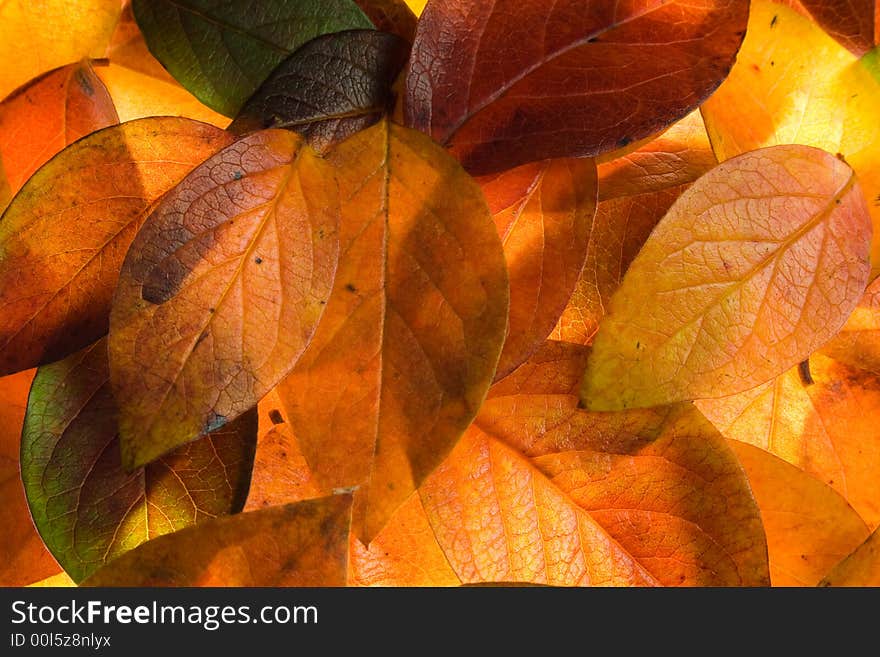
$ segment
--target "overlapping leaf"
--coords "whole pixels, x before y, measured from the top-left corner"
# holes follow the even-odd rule
[[[20,475],[19,456],[20,437],[30,386],[35,374],[33,369],[13,375],[0,378],[0,524],[3,528],[3,539],[0,543],[0,586],[24,586],[56,574],[61,569],[46,548],[32,522]]]
[[[424,131],[449,148],[473,173],[484,174],[547,158],[590,155],[610,151],[658,132],[695,109],[727,75],[743,37],[749,8],[746,0],[702,0],[695,2],[594,3],[587,8],[577,0],[549,3],[537,0],[495,0],[487,3],[468,0],[431,0],[420,19],[407,78],[406,124]]]
[[[830,487],[764,450],[736,441],[729,441],[745,470],[760,509],[767,538],[771,578],[773,586],[814,586],[832,566],[862,543],[869,534],[868,527],[850,505]]]
[[[360,486],[354,526],[368,543],[394,511],[448,453],[474,417],[493,378],[507,325],[508,281],[501,243],[480,189],[453,159],[424,135],[383,121],[349,139],[331,152],[343,194],[340,264],[334,291],[322,325],[294,373],[282,385],[281,394],[304,453],[320,484],[328,490]]]
[[[582,403],[594,410],[609,410],[733,394],[761,385],[807,357],[840,329],[864,292],[869,272],[870,215],[852,170],[829,153],[803,146],[777,146],[742,155],[716,167],[684,193],[654,230],[611,300],[610,311],[602,321],[581,391]]]
[[[816,21],[823,30],[856,55],[860,56],[875,45],[880,36],[880,9],[875,0],[847,0],[843,3],[839,0],[780,0],[780,4],[785,4]]]
[[[235,116],[244,103],[277,65],[301,45],[319,35],[348,29],[371,28],[371,22],[352,0],[282,0],[278,2],[256,4],[239,0],[132,0],[134,14],[152,52],[179,82],[209,107],[227,116]]]
[[[73,144],[42,167],[28,182],[7,209],[0,222],[0,373],[9,373],[57,360],[94,342],[107,332],[111,300],[123,259],[150,205],[185,176],[193,167],[230,141],[232,137],[217,128],[185,119],[154,117],[107,128]]]
[[[510,278],[510,307],[508,332],[495,379],[507,375],[529,357],[549,335],[571,296],[583,268],[596,207],[597,180],[594,161],[586,159],[562,159],[525,165],[499,175],[484,177],[480,182],[502,240]]]
[[[405,0],[354,0],[357,4],[373,23],[378,30],[396,35],[411,44],[414,39],[418,20],[412,9]]]
[[[135,239],[123,266],[111,316],[110,347],[111,382],[119,405],[122,460],[127,469],[144,465],[173,449],[218,428],[254,406],[293,368],[312,336],[329,298],[337,265],[339,208],[334,171],[296,134],[283,130],[266,130],[237,141],[200,165],[158,204]]]
[[[271,127],[281,127],[291,129],[304,136],[316,150],[322,151],[378,121],[390,106],[392,98],[391,88],[407,60],[409,49],[408,43],[395,35],[373,30],[351,30],[316,38],[301,47],[274,70],[268,78],[246,102],[229,129],[240,134]]]
[[[30,82],[0,103],[0,151],[9,184],[13,193],[19,190],[35,171],[54,155],[76,140],[102,128],[118,123],[116,111],[108,92],[87,60],[54,70]]]
[[[43,0],[37,5],[29,0],[7,0],[0,4],[0,98],[4,98],[18,87],[41,74],[87,57],[102,57],[109,42],[121,10],[121,0]]]
[[[343,586],[346,581],[347,553],[351,508],[351,496],[341,495],[260,510],[212,520],[147,542],[110,563],[83,582],[83,586],[223,586],[291,587],[302,586]]]
[[[865,587],[870,586],[875,587],[880,586],[880,529],[878,529],[857,549],[833,568],[829,574],[820,582],[820,586],[856,586]]]
[[[880,124],[876,118],[880,113],[880,84],[854,56],[809,20],[784,7],[765,0],[753,0],[747,36],[730,76],[702,108],[713,147],[720,161],[768,145],[798,143],[817,147],[843,157],[856,173],[873,217],[874,237],[872,260],[875,276],[880,270]]]
[[[797,367],[765,384],[732,397],[698,401],[697,406],[726,436],[766,450],[813,476],[838,491],[856,510],[873,530],[880,522],[880,499],[877,494],[877,464],[880,460],[880,378],[875,374],[847,366],[818,354],[810,357],[808,380],[802,367]]]
[[[21,464],[23,480],[33,518],[47,546],[72,578],[79,582],[104,564],[148,540],[218,516],[241,511],[247,494],[257,435],[257,411],[247,413],[228,426],[133,473],[123,472],[119,451],[117,407],[110,388],[106,338],[60,362],[40,368],[33,383],[22,435]]]
[[[864,296],[848,319],[841,331],[822,349],[822,353],[849,366],[868,370],[880,376],[880,279],[876,279],[868,288]]]

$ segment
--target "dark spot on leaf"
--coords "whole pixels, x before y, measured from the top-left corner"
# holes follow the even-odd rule
[[[841,199],[837,198],[836,200],[835,198],[835,204],[840,205],[841,203]]]
[[[233,179],[237,181],[237,180],[241,180],[243,176],[243,172],[239,171],[235,171],[233,174]]]
[[[631,138],[627,136],[623,136],[625,137],[620,138],[617,143],[618,147],[624,147],[628,145],[632,142]]]
[[[845,156],[840,152],[837,152],[835,155],[837,158],[838,159],[843,162],[846,162]]]
[[[211,411],[208,415],[203,433],[210,433],[224,426],[227,422],[227,418],[224,416]]]
[[[776,61],[772,60],[770,62],[771,67],[774,66],[775,66],[775,62]]]
[[[778,15],[774,15],[770,23],[770,27],[773,28],[774,28],[777,23],[778,19]]]
[[[756,64],[752,63],[751,66],[752,69],[756,72],[760,72],[760,67]]]
[[[801,381],[806,386],[813,385],[814,381],[811,374],[810,367],[809,359],[800,362],[798,368]]]
[[[351,283],[347,283],[345,287],[348,292],[355,293],[357,292],[357,288]]]
[[[598,37],[597,37],[593,36],[595,37],[591,37],[586,41],[589,43],[593,43],[598,41]]]
[[[283,417],[278,409],[272,409],[269,413],[269,417],[273,424],[277,425],[285,423]]]
[[[213,308],[209,308],[209,313],[214,314],[216,311],[216,309],[212,307]]]
[[[255,263],[258,265],[262,264],[263,261],[261,257],[257,256],[256,258],[255,256]]]

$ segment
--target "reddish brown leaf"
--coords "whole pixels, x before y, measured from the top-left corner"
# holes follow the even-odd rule
[[[734,394],[760,385],[801,361],[836,333],[863,295],[869,276],[870,216],[853,171],[834,156],[814,148],[790,145],[762,149],[726,161],[701,178],[679,198],[653,232],[625,275],[600,326],[581,392],[582,402],[592,410],[610,410]]]
[[[411,44],[414,40],[418,19],[411,9],[404,0],[355,0],[356,3],[379,30],[397,35]]]
[[[9,373],[57,360],[96,341],[106,333],[112,296],[125,254],[152,203],[180,181],[192,168],[231,140],[230,136],[219,129],[189,120],[165,117],[141,120],[107,128],[76,142],[43,166],[28,182],[7,209],[0,224],[0,373]]]
[[[147,542],[110,563],[83,582],[82,586],[170,586],[174,587],[213,586],[299,587],[342,586],[346,583],[347,549],[351,507],[351,496],[341,495],[260,510],[212,520]]]
[[[760,510],[767,536],[771,577],[773,586],[815,586],[830,567],[861,544],[870,533],[865,523],[847,502],[830,487],[765,451],[744,443],[732,440],[730,444],[745,469]]]
[[[596,169],[593,161],[586,159],[566,159],[529,164],[498,175],[479,180],[504,246],[510,280],[510,311],[508,332],[495,380],[503,378],[528,358],[547,337],[555,325],[573,292],[581,272],[587,252],[587,243],[596,209]]]
[[[293,367],[310,340],[327,303],[337,264],[339,211],[334,170],[294,133],[283,130],[266,130],[237,141],[195,169],[158,204],[135,239],[123,266],[111,316],[110,347],[111,382],[120,408],[120,436],[123,465],[128,469],[142,466],[173,449],[218,428],[255,406]]]
[[[20,437],[30,386],[36,371],[30,370],[0,379],[0,525],[3,529],[3,538],[0,542],[0,587],[28,585],[58,573],[60,567],[45,547],[32,521],[20,475],[19,460]]]
[[[776,0],[781,4],[785,4],[816,21],[824,31],[857,56],[863,55],[876,44],[875,26],[880,18],[880,5],[874,0]]]
[[[501,243],[480,189],[455,160],[423,134],[384,121],[341,144],[329,156],[336,167],[342,192],[341,257],[335,286],[324,321],[294,373],[279,388],[300,446],[322,487],[328,490],[361,487],[356,498],[355,525],[359,538],[369,543],[393,513],[447,454],[474,417],[493,378],[506,329],[508,298],[507,274]]]
[[[538,0],[494,0],[486,3],[469,0],[431,0],[420,19],[407,80],[406,124],[424,131],[449,148],[474,173],[483,174],[542,159],[589,155],[610,151],[657,132],[694,110],[727,75],[744,35],[749,3],[743,0],[717,0],[616,3],[593,3],[586,7],[576,0],[549,3]]]
[[[70,576],[80,581],[109,561],[148,540],[218,516],[242,511],[247,493],[257,436],[257,415],[255,410],[242,416],[228,426],[134,473],[123,472],[119,451],[117,408],[110,388],[106,338],[60,362],[40,368],[32,386],[22,435],[21,460],[22,477],[32,515],[44,541]]]
[[[856,586],[863,587],[870,586],[875,587],[880,586],[880,529],[878,529],[856,550],[833,568],[829,574],[820,582],[820,586]]]
[[[13,193],[20,189],[33,173],[54,155],[76,140],[102,128],[119,123],[115,108],[106,88],[87,61],[71,64],[42,75],[16,91],[0,103],[0,147],[7,178]]]
[[[729,438],[739,440],[769,451],[835,489],[852,505],[873,530],[880,522],[880,498],[877,494],[877,465],[880,461],[880,377],[866,371],[849,367],[816,353],[809,360],[809,381],[805,382],[801,368],[795,368],[766,384],[731,397],[697,402],[698,408]]]

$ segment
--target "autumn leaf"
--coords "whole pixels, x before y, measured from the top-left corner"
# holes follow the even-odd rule
[[[0,225],[0,373],[11,373],[63,358],[102,337],[107,332],[110,306],[123,258],[151,204],[200,162],[230,141],[232,137],[216,128],[185,119],[151,118],[110,127],[77,141],[43,166],[27,183],[6,210]]]
[[[138,233],[125,260],[113,304],[109,342],[111,381],[120,409],[121,460],[127,470],[145,465],[171,450],[220,427],[251,408],[290,371],[313,335],[330,293],[338,255],[338,207],[336,182],[332,168],[295,134],[281,129],[255,133],[230,145],[195,169],[157,205]]]
[[[412,9],[405,0],[355,0],[356,3],[372,22],[378,30],[396,35],[411,45],[414,39],[418,20]]]
[[[0,525],[3,529],[3,539],[0,543],[0,587],[29,585],[59,572],[60,567],[44,545],[32,521],[21,479],[19,461],[20,438],[30,387],[36,370],[28,370],[13,375],[0,378]]]
[[[19,86],[44,73],[87,57],[102,57],[108,44],[121,11],[121,0],[41,0],[38,5],[28,0],[7,0],[0,4],[0,98],[4,98]]]
[[[600,200],[588,241],[586,262],[568,303],[550,337],[579,344],[590,344],[624,274],[655,226],[692,182],[717,165],[699,112],[693,112],[659,136],[635,150],[613,157],[614,153],[607,154],[598,166]]]
[[[247,511],[291,503],[324,496],[328,494],[320,488],[303,455],[286,414],[280,394],[275,388],[258,403],[259,421],[259,435],[248,497],[245,507]]]
[[[322,325],[293,374],[280,386],[280,393],[305,456],[321,486],[328,490],[358,487],[354,524],[359,537],[368,543],[396,509],[448,453],[474,417],[493,378],[507,325],[508,283],[502,246],[480,189],[451,157],[424,135],[383,121],[349,139],[330,153],[343,191],[340,260],[335,287]]]
[[[880,279],[876,279],[867,289],[865,294],[839,333],[832,338],[822,349],[822,353],[851,367],[862,368],[880,376]]]
[[[13,194],[8,180],[6,174],[2,159],[2,151],[0,151],[0,214],[1,216],[11,199]]]
[[[22,434],[21,460],[22,478],[33,518],[47,546],[72,579],[80,581],[109,561],[151,539],[215,517],[241,511],[247,495],[257,436],[257,411],[248,412],[226,427],[131,474],[122,470],[119,451],[118,412],[110,387],[106,338],[58,363],[39,368],[32,387]]]
[[[753,0],[747,36],[730,76],[702,108],[714,150],[720,161],[751,150],[777,144],[803,144],[840,154],[855,171],[871,212],[874,228],[872,251],[873,279],[880,271],[880,203],[875,202],[880,194],[880,123],[875,119],[880,113],[880,85],[854,56],[809,20],[782,6],[763,0]]]
[[[563,159],[530,164],[493,176],[488,176],[479,180],[502,240],[510,278],[510,307],[508,332],[495,379],[503,378],[528,358],[549,335],[570,298],[583,268],[596,205],[597,181],[594,161],[586,159]]]
[[[339,495],[215,519],[150,541],[116,559],[84,581],[82,586],[169,586],[173,587],[216,586],[296,587],[343,586],[346,580],[348,530],[350,522],[351,495]]]
[[[880,501],[877,494],[877,464],[880,459],[880,435],[876,429],[880,420],[880,379],[877,375],[839,363],[817,353],[809,358],[808,381],[802,367],[797,367],[763,385],[731,397],[698,401],[697,406],[726,436],[768,451],[837,490],[855,509],[872,529],[880,525]]]
[[[319,35],[350,29],[372,28],[371,22],[352,0],[285,0],[269,4],[256,4],[240,0],[133,0],[132,5],[137,22],[143,32],[150,50],[177,80],[207,106],[232,118],[277,65],[301,45]]]
[[[88,61],[81,61],[55,70],[37,78],[15,92],[0,103],[0,146],[7,179],[13,193],[19,190],[35,171],[54,155],[73,142],[97,130],[118,123],[116,111],[108,92]]]
[[[727,75],[743,37],[749,6],[744,0],[702,0],[688,3],[679,1],[628,4],[598,3],[586,10],[578,0],[550,3],[533,0],[496,0],[490,3],[467,0],[431,0],[420,19],[407,77],[406,122],[449,147],[471,173],[486,174],[541,159],[593,155],[610,151],[658,132],[695,109]]]
[[[815,586],[831,566],[862,543],[870,532],[863,520],[843,498],[827,485],[771,454],[754,446],[732,440],[730,444],[745,469],[760,510],[767,537],[771,577],[773,586]]]
[[[871,586],[880,586],[880,529],[878,529],[857,549],[833,568],[829,574],[820,582],[819,586],[858,586],[862,587]]]
[[[610,310],[601,323],[581,391],[582,402],[591,410],[611,410],[734,394],[764,383],[807,357],[838,331],[862,295],[867,284],[870,217],[852,170],[830,154],[804,146],[779,146],[745,154],[720,165],[701,178],[679,198],[651,234],[611,300]]]
[[[875,36],[875,21],[880,21],[880,9],[874,0],[849,0],[842,2],[835,0],[776,0],[815,21],[824,31],[857,56],[861,56],[875,44],[880,35]]]
[[[386,112],[392,98],[391,88],[407,60],[409,49],[407,42],[391,34],[369,30],[351,30],[316,38],[301,47],[276,68],[268,78],[246,102],[229,128],[233,132],[240,134],[271,127],[288,128],[304,136],[317,151],[324,152],[337,143],[378,121]]]

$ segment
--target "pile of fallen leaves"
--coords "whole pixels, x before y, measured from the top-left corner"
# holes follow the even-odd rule
[[[880,9],[874,0],[636,0],[428,0],[132,0],[9,0],[0,4],[0,318],[0,583],[115,585],[450,585],[496,582],[560,585],[880,585],[880,229]]]

